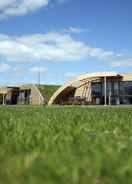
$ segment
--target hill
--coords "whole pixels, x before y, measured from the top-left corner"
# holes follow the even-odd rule
[[[47,98],[46,99],[48,102],[51,97],[60,86],[58,85],[41,85],[39,86],[38,87],[38,88],[43,96]]]

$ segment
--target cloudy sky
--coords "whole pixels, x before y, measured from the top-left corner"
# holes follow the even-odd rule
[[[132,4],[131,0],[82,0],[0,0],[0,83],[9,85],[21,83],[38,83],[38,73],[41,72],[41,83],[50,84],[60,84],[79,74],[90,72],[111,71],[124,72],[132,72]]]

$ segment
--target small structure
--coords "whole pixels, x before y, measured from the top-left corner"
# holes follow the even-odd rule
[[[45,99],[44,98],[40,92],[36,85],[28,84],[30,85],[25,85],[14,87],[12,86],[8,87],[10,86],[4,87],[0,87],[0,104],[3,105],[43,105],[45,103]]]
[[[8,89],[4,86],[0,88],[0,103],[3,105],[7,104],[6,103],[6,96],[8,92]]]
[[[68,82],[58,89],[53,95],[49,101],[48,105],[56,105],[54,104],[63,105],[106,105],[111,105],[128,104],[132,104],[132,74],[120,74],[113,72],[97,72],[99,73],[94,73],[81,75]]]

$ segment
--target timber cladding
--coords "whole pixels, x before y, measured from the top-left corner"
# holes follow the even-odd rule
[[[15,105],[43,105],[45,103],[44,98],[40,92],[37,86],[35,85],[30,84],[28,85],[24,85],[12,87],[8,86],[0,87],[0,96],[1,94],[2,98],[0,98],[1,99],[0,104]]]
[[[132,103],[132,73],[121,74],[114,72],[98,72],[96,73],[90,73],[84,74],[74,78],[74,79],[69,81],[60,87],[53,95],[50,99],[48,105],[65,105],[77,103],[78,100],[80,105],[81,104],[106,104],[127,104]],[[74,87],[74,89],[75,93],[73,95],[73,91],[72,87]],[[71,88],[71,91],[66,90],[69,89]],[[128,82],[130,83],[128,85],[127,81]],[[120,87],[121,89],[122,91],[120,91]]]

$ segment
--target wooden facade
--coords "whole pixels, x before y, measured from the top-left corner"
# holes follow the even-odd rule
[[[113,72],[103,72],[101,73],[94,73],[81,75],[68,82],[58,89],[53,95],[49,101],[48,105],[73,105],[75,104],[80,105],[82,104],[87,105],[91,104],[92,105],[109,105],[114,104],[112,105],[127,104],[132,104],[132,74],[120,74]]]
[[[45,102],[44,98],[40,92],[36,85],[21,85],[23,86],[11,87],[0,87],[0,104],[7,105],[43,105]]]

